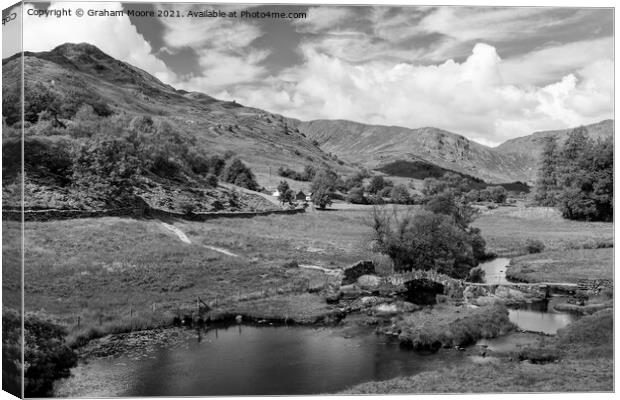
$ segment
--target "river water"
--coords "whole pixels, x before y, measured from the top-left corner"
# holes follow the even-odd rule
[[[333,393],[363,382],[384,380],[477,361],[468,351],[441,350],[437,353],[425,355],[401,348],[395,340],[376,334],[371,330],[348,339],[336,328],[314,328],[294,326],[268,326],[234,325],[229,327],[211,328],[193,337],[181,339],[173,345],[155,345],[140,351],[118,357],[96,358],[87,363],[82,362],[72,370],[72,377],[57,382],[54,395],[58,397],[173,396],[262,395],[293,395]],[[510,320],[523,330],[554,334],[575,319],[571,314],[554,312],[553,303],[564,300],[560,297],[554,297],[543,302],[522,305],[509,309]],[[537,341],[536,335],[515,333],[498,338],[478,342],[498,351],[512,350]],[[510,260],[499,258],[480,265],[493,282],[504,283],[506,266]]]
[[[527,331],[540,332],[547,334],[554,334],[560,329],[572,322],[577,318],[574,314],[562,312],[556,312],[553,307],[554,304],[565,301],[566,298],[562,296],[555,296],[550,299],[538,302],[511,307],[509,310],[509,319],[520,328]],[[500,257],[480,264],[479,266],[485,273],[485,283],[498,284],[507,284],[512,283],[506,279],[506,271],[510,262],[510,258],[502,258]]]
[[[389,379],[467,362],[467,354],[458,351],[442,350],[435,354],[422,354],[402,349],[396,341],[370,331],[352,338],[345,338],[334,328],[313,329],[306,327],[276,327],[239,325],[223,329],[211,329],[201,335],[200,341],[196,338],[186,339],[178,346],[159,347],[141,356],[94,359],[73,369],[73,376],[58,383],[54,394],[59,397],[146,396],[191,396],[240,395],[290,395],[332,393],[363,382]]]

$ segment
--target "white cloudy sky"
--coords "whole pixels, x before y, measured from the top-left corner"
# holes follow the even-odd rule
[[[563,128],[613,118],[613,11],[609,9],[563,8],[513,8],[338,6],[261,6],[254,10],[307,12],[308,18],[301,20],[213,19],[158,19],[77,17],[58,19],[25,16],[24,48],[30,51],[44,51],[66,42],[90,42],[115,57],[142,68],[175,87],[201,92],[305,120],[322,118],[347,119],[368,123],[411,127],[434,126],[462,134],[482,143],[491,145],[538,130]],[[93,3],[39,4],[39,8],[149,9],[158,7],[150,4]],[[203,6],[199,9],[242,10],[248,6]],[[188,5],[175,4],[174,8],[186,12]]]

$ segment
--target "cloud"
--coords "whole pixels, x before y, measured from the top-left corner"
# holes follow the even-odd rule
[[[337,30],[337,27],[341,22],[353,19],[355,17],[355,13],[351,7],[323,6],[319,7],[310,7],[307,12],[307,18],[295,20],[293,22],[298,32],[309,33],[316,33],[323,32],[327,30]]]
[[[473,47],[468,58],[460,63],[452,60],[432,65],[378,61],[363,63],[351,63],[333,56],[318,52],[312,47],[303,47],[305,64],[287,70],[280,78],[272,77],[261,84],[243,85],[221,93],[248,105],[276,111],[302,119],[348,119],[373,124],[398,125],[410,127],[433,126],[460,133],[486,144],[497,144],[509,138],[530,133],[536,130],[566,127],[595,122],[613,116],[613,64],[608,61],[597,61],[547,85],[516,85],[503,81],[503,62],[493,46],[481,43]]]
[[[164,62],[151,53],[152,49],[150,45],[131,23],[128,17],[90,17],[86,15],[82,17],[72,16],[65,16],[60,19],[52,17],[27,16],[27,11],[35,7],[31,4],[24,4],[25,11],[24,22],[25,26],[23,39],[25,51],[48,51],[57,46],[69,42],[86,42],[96,46],[106,53],[113,57],[145,70],[166,83],[172,83],[176,81],[176,75],[168,69]],[[94,3],[88,2],[87,7],[93,9],[122,10],[122,3]],[[49,7],[56,9],[65,8],[76,9],[76,3],[52,3]]]
[[[183,48],[189,46],[196,52],[201,70],[199,74],[188,79],[180,80],[176,85],[187,90],[200,90],[210,93],[223,90],[224,86],[241,84],[257,80],[266,74],[266,70],[261,64],[269,54],[269,49],[257,49],[252,46],[252,42],[264,34],[258,25],[236,18],[202,18],[186,19],[170,18],[161,20],[165,28],[163,39],[167,53],[172,53],[176,49]],[[248,6],[218,6],[217,10],[225,12],[240,11]],[[178,6],[179,10],[185,10],[184,6]]]
[[[613,37],[605,37],[600,39],[586,40],[560,45],[547,47],[533,51],[524,55],[506,60],[503,64],[503,76],[506,82],[524,84],[538,84],[549,82],[566,73],[584,68],[597,60],[613,60]]]

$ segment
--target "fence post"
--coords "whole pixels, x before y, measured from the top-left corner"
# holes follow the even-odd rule
[[[77,325],[79,329],[80,326],[80,317],[78,314],[77,319]]]

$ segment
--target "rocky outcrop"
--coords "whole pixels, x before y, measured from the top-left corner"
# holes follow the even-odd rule
[[[365,261],[360,261],[350,266],[344,268],[343,273],[342,285],[349,285],[357,282],[360,277],[364,275],[375,275],[375,267],[373,262],[368,260],[363,260]]]

